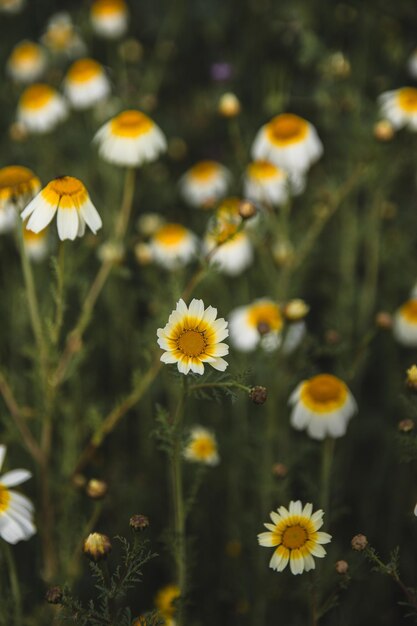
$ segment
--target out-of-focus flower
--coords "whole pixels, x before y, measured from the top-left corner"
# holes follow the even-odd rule
[[[26,497],[15,491],[9,488],[17,486],[31,478],[32,474],[28,471],[23,469],[18,469],[7,472],[0,476],[0,537],[7,542],[11,544],[15,544],[20,541],[29,539],[37,532],[33,522],[33,512],[34,508],[32,502]],[[6,453],[6,446],[0,444],[0,469],[2,467]]]
[[[87,58],[83,58],[74,62],[67,72],[64,82],[64,92],[71,104],[76,109],[84,109],[92,106],[106,98],[110,92],[110,83],[102,65],[93,59]]]
[[[154,600],[155,606],[157,609],[165,619],[171,618],[175,615],[176,611],[175,601],[180,598],[180,590],[178,586],[174,584],[169,584],[160,589],[157,593]]]
[[[368,541],[366,536],[362,534],[357,534],[352,538],[351,543],[352,549],[356,551],[361,551],[365,550],[368,544]]]
[[[378,141],[385,142],[389,141],[393,138],[394,134],[394,130],[393,126],[391,122],[387,120],[379,120],[375,125],[373,130],[374,136]]]
[[[48,237],[48,233],[47,229],[44,229],[38,233],[35,233],[26,229],[24,224],[23,227],[23,243],[25,247],[26,253],[29,259],[35,262],[42,262],[48,255],[49,250]]]
[[[417,78],[417,49],[415,49],[411,54],[408,60],[407,66],[409,74],[414,78]]]
[[[385,92],[379,96],[378,100],[380,107],[382,116],[388,120],[395,129],[406,127],[415,132],[417,131],[417,88],[411,87],[404,87],[399,89]]]
[[[180,224],[172,223],[168,223],[162,225],[153,235],[150,242],[153,258],[156,263],[167,269],[176,269],[186,264],[195,257],[197,250],[197,237],[189,230]]]
[[[99,500],[105,497],[108,491],[108,485],[105,481],[97,479],[92,478],[87,482],[85,489],[86,493],[91,499],[95,500]]]
[[[8,232],[12,230],[17,220],[17,212],[22,210],[40,189],[41,185],[40,181],[29,168],[21,166],[8,166],[0,169],[0,233]]]
[[[204,374],[204,364],[208,363],[216,370],[223,371],[227,368],[228,364],[222,357],[228,354],[229,348],[227,344],[221,342],[228,336],[227,323],[223,318],[216,319],[217,309],[210,306],[205,310],[203,300],[193,299],[188,308],[181,298],[177,304],[176,308],[171,314],[165,327],[158,329],[157,333],[159,346],[165,351],[161,357],[161,361],[168,364],[177,363],[178,371],[186,375],[190,370],[198,374]]]
[[[210,74],[213,81],[220,82],[227,81],[232,77],[233,73],[233,69],[231,64],[227,62],[216,62],[211,65],[210,70]]]
[[[297,322],[304,318],[309,312],[310,308],[304,300],[298,298],[288,301],[284,308],[283,312],[286,319],[291,322]]]
[[[100,261],[105,262],[116,264],[121,264],[125,256],[125,249],[122,243],[111,241],[106,241],[98,247],[97,255]]]
[[[417,365],[413,364],[406,372],[407,376],[406,380],[406,384],[410,389],[417,390]]]
[[[83,183],[75,177],[64,176],[51,180],[27,206],[21,214],[22,220],[29,218],[26,228],[36,233],[40,232],[49,224],[57,212],[57,225],[59,238],[63,240],[68,239],[73,240],[78,236],[84,236],[86,223],[94,234],[102,227],[102,221],[96,209],[91,201],[88,193]]]
[[[25,5],[25,0],[0,0],[0,12],[15,14],[19,13]]]
[[[167,145],[165,137],[160,128],[145,114],[137,110],[128,110],[119,114],[101,127],[94,137],[94,141],[98,144],[100,156],[106,161],[120,166],[137,167],[146,162],[156,160],[159,155],[166,150]]]
[[[227,92],[222,95],[219,100],[218,107],[218,111],[220,115],[227,118],[235,117],[240,114],[241,109],[241,105],[239,100],[235,94],[230,92]]]
[[[188,441],[184,449],[183,454],[184,458],[188,461],[210,466],[214,466],[218,464],[220,460],[219,458],[216,439],[213,433],[205,428],[200,426],[194,426],[191,430]]]
[[[208,208],[212,207],[214,203],[226,194],[231,178],[231,174],[227,168],[215,161],[208,160],[198,162],[183,175],[179,182],[181,192],[185,200],[192,206],[199,208]]]
[[[95,0],[91,7],[90,15],[92,27],[96,34],[102,37],[110,39],[118,39],[126,33],[128,25],[128,18],[129,14],[127,5],[124,0]]]
[[[57,124],[65,119],[68,113],[66,104],[63,98],[54,88],[42,83],[36,83],[25,89],[19,100],[17,112],[17,118],[30,132],[39,134],[48,132],[57,126]]]
[[[290,190],[289,185],[288,174],[283,170],[269,161],[260,160],[250,163],[246,169],[244,180],[244,195],[252,201],[274,206],[278,206],[284,204],[288,199]]]
[[[344,436],[349,421],[357,410],[356,403],[346,384],[338,378],[329,374],[320,374],[300,383],[290,397],[289,404],[293,406],[291,417],[291,425],[298,430],[307,430],[307,434],[314,439],[322,440],[327,436],[334,438]]]
[[[349,567],[348,563],[344,560],[338,560],[335,565],[335,569],[338,574],[343,575],[347,574]]]
[[[408,433],[414,430],[415,426],[415,424],[413,420],[409,418],[405,418],[398,423],[398,429],[399,431],[404,433]]]
[[[238,307],[230,313],[229,320],[230,339],[234,347],[240,351],[247,352],[255,350],[258,345],[260,345],[268,350],[272,350],[278,347],[281,341],[281,333],[283,326],[283,321],[279,305],[273,301],[266,298],[255,300],[252,304]],[[265,343],[266,336],[268,338]]]
[[[111,551],[112,547],[109,537],[103,534],[95,532],[96,533],[90,533],[84,541],[83,546],[83,551],[85,555],[96,562],[105,559]]]
[[[391,314],[385,311],[380,311],[376,314],[375,318],[375,322],[376,326],[382,330],[389,330],[392,328],[393,324],[393,318]]]
[[[141,214],[136,223],[138,231],[145,237],[151,237],[163,224],[165,220],[161,215],[155,212],[149,212]]]
[[[21,42],[14,47],[10,56],[7,61],[6,69],[14,81],[24,83],[29,83],[38,79],[43,73],[46,67],[46,56],[44,50],[39,44],[26,40]]]
[[[205,254],[208,255],[210,265],[216,266],[219,271],[231,276],[237,275],[246,269],[253,262],[253,245],[247,233],[242,227],[243,220],[240,214],[241,199],[233,197],[223,200],[217,210],[214,218],[204,238],[203,246]],[[249,226],[252,220],[250,219],[244,222]]]
[[[307,503],[303,508],[300,500],[290,502],[288,510],[281,505],[276,512],[270,512],[272,523],[263,524],[269,531],[258,534],[258,541],[261,546],[275,548],[274,552],[269,564],[271,568],[277,571],[283,571],[289,562],[291,573],[295,575],[315,569],[315,562],[313,557],[322,558],[327,554],[322,545],[329,543],[332,538],[330,534],[319,531],[323,523],[323,511],[319,510],[314,513],[312,503]]]
[[[299,175],[307,171],[312,164],[320,158],[323,152],[323,146],[313,125],[299,116],[289,113],[284,113],[276,116],[259,130],[252,147],[252,155],[255,160],[265,160],[270,161],[292,174]]]
[[[58,55],[64,55],[70,58],[75,58],[86,53],[86,46],[74,27],[70,14],[65,12],[59,12],[51,17],[48,22],[46,30],[41,39],[42,43],[49,49],[51,53]]]
[[[393,319],[393,335],[398,342],[407,347],[417,347],[417,298],[413,298],[406,301],[395,313]]]
[[[145,242],[139,242],[135,245],[134,250],[135,258],[139,265],[144,266],[151,264],[153,261],[153,255],[151,246]]]

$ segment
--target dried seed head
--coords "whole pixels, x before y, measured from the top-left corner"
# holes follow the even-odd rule
[[[415,425],[413,420],[408,418],[401,420],[398,424],[398,428],[400,432],[402,432],[406,433],[410,432],[414,429]]]
[[[391,329],[393,324],[393,320],[391,314],[387,312],[383,311],[381,311],[376,314],[375,321],[375,323],[377,327],[383,330],[389,330]]]
[[[267,398],[267,391],[266,387],[262,386],[255,386],[250,389],[249,396],[252,401],[256,404],[260,405],[264,404]]]
[[[102,499],[106,495],[108,490],[108,486],[106,482],[101,480],[95,479],[90,479],[86,486],[86,493],[90,498],[95,499]]]
[[[240,113],[241,109],[241,105],[239,100],[235,94],[230,92],[228,92],[223,94],[220,98],[218,105],[218,113],[222,116],[228,118],[236,117]]]
[[[366,536],[362,534],[357,534],[352,538],[351,543],[352,549],[356,551],[363,551],[367,547],[368,543]]]
[[[144,530],[149,527],[149,519],[147,516],[140,514],[136,514],[132,516],[131,516],[129,524],[132,530],[136,532],[140,532]]]
[[[347,573],[349,568],[349,567],[348,563],[344,560],[338,560],[335,565],[335,569],[337,573],[343,575]]]
[[[103,534],[99,533],[91,533],[85,540],[83,546],[83,553],[91,559],[97,562],[106,558],[111,551],[112,547],[109,537]]]
[[[62,603],[63,595],[63,591],[61,587],[57,586],[54,586],[49,588],[46,592],[45,597],[46,602],[50,604],[57,605]]]

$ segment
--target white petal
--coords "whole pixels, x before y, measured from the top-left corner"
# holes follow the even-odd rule
[[[213,362],[210,362],[210,365],[215,369],[219,371],[225,371],[228,366],[228,364],[224,359],[220,358],[216,358]]]
[[[68,208],[63,209],[61,208],[58,209],[57,224],[59,238],[62,240],[68,239],[73,241],[77,236],[79,221],[78,213],[75,207],[70,209]]]
[[[276,546],[278,542],[276,538],[272,532],[265,532],[258,534],[258,541],[259,545],[266,547],[272,547]]]
[[[57,208],[56,206],[52,206],[47,202],[42,199],[40,195],[35,198],[37,202],[31,215],[26,225],[26,229],[37,233],[44,229],[52,220],[56,212]],[[30,203],[26,208],[24,212],[30,207],[32,203]],[[22,213],[22,219],[25,219]]]
[[[97,210],[91,201],[88,199],[85,203],[80,206],[80,212],[84,219],[87,224],[94,234],[102,227],[102,221],[100,216]]]
[[[0,470],[3,464],[6,453],[7,448],[6,447],[7,446],[3,445],[4,444],[0,445]]]
[[[13,470],[3,475],[1,479],[1,483],[7,487],[12,487],[20,484],[30,479],[32,476],[31,472],[23,469],[16,469],[18,470]]]

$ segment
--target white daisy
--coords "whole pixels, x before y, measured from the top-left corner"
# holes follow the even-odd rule
[[[92,5],[90,15],[91,23],[96,34],[105,38],[112,39],[117,39],[126,33],[128,25],[128,8],[124,0],[95,0]]]
[[[150,242],[153,257],[156,263],[168,269],[175,269],[186,264],[196,256],[198,241],[197,237],[190,231],[180,224],[168,223],[159,227],[153,235]]]
[[[25,247],[26,253],[29,259],[35,262],[42,262],[48,255],[49,250],[48,239],[48,232],[46,228],[38,233],[35,233],[23,227],[23,243]]]
[[[17,221],[18,211],[21,211],[40,189],[41,185],[39,180],[32,171],[25,167],[21,166],[8,166],[0,169],[0,233],[9,232],[13,229]]]
[[[266,298],[255,300],[252,304],[238,307],[232,311],[229,317],[230,340],[235,348],[243,352],[249,352],[255,350],[259,344],[268,350],[275,349],[281,344],[281,334],[283,326],[283,321],[280,308],[276,302]]]
[[[209,363],[215,370],[224,371],[227,367],[227,363],[222,357],[228,354],[229,348],[226,343],[220,343],[228,336],[227,323],[223,318],[216,319],[217,309],[210,306],[205,310],[203,300],[193,299],[188,308],[181,298],[177,304],[176,309],[171,313],[167,325],[157,330],[158,344],[165,351],[160,358],[165,363],[177,363],[179,372],[186,374],[190,371],[200,374],[204,374],[204,364]]]
[[[269,161],[260,160],[250,163],[246,169],[244,180],[244,196],[256,203],[266,204],[267,205],[278,206],[286,203],[289,197],[290,190],[288,174],[283,170]]]
[[[17,120],[25,126],[28,131],[39,134],[48,132],[54,128],[60,122],[66,119],[68,112],[67,107],[63,98],[55,89],[45,84],[37,83],[27,88],[20,97],[17,112]]]
[[[199,208],[208,208],[225,195],[229,186],[231,178],[231,174],[227,168],[215,161],[206,160],[198,162],[183,175],[179,182],[181,192],[184,198],[191,206]]]
[[[60,12],[53,15],[48,22],[46,31],[41,38],[42,43],[47,47],[52,54],[60,56],[64,56],[70,58],[75,58],[86,53],[86,46],[74,27],[70,14],[65,12]]]
[[[85,109],[92,106],[106,98],[110,92],[110,83],[101,64],[90,58],[84,58],[76,61],[72,64],[67,73],[64,82],[64,92],[71,104],[76,109]]]
[[[44,73],[46,66],[46,56],[43,48],[39,45],[26,39],[14,47],[6,65],[7,71],[15,82],[28,83],[36,80]]]
[[[188,461],[210,466],[214,466],[218,464],[220,460],[218,455],[217,444],[215,436],[212,432],[201,426],[193,426],[190,432],[188,440],[183,452],[184,458]]]
[[[20,541],[30,539],[36,532],[33,520],[33,515],[34,507],[30,500],[26,497],[15,491],[10,489],[21,484],[31,478],[32,474],[28,471],[23,469],[18,469],[7,472],[0,477],[0,537],[7,542],[11,544],[15,544]],[[0,444],[0,470],[2,466],[6,452],[6,447]]]
[[[405,302],[396,312],[393,319],[393,333],[396,340],[403,345],[407,347],[417,347],[417,298],[413,297]]]
[[[413,131],[417,131],[417,88],[411,87],[405,87],[399,89],[386,92],[380,95],[378,99],[381,111],[381,115],[385,118],[397,129],[407,127]]]

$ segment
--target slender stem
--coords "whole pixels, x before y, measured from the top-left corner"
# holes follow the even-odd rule
[[[10,547],[6,542],[2,542],[6,561],[11,589],[11,594],[13,599],[14,619],[15,626],[20,626],[22,623],[22,600],[21,593],[14,556]]]
[[[385,573],[393,579],[402,591],[408,600],[409,604],[413,606],[416,611],[417,609],[417,599],[414,594],[410,592],[410,591],[402,581],[400,578],[398,573],[395,568],[391,567],[383,562],[371,548],[368,545],[366,548],[366,555],[368,559],[372,561],[378,565],[381,571]]]
[[[116,223],[115,231],[116,239],[119,240],[123,239],[127,229],[132,208],[135,188],[135,182],[136,170],[133,168],[128,168],[125,175],[124,192],[121,206]]]
[[[327,515],[330,510],[330,498],[331,476],[331,472],[334,453],[335,440],[327,436],[322,445],[321,454],[322,455],[321,462],[321,506],[324,511]]]
[[[248,393],[250,392],[250,387],[244,385],[236,382],[226,382],[222,383],[220,382],[218,383],[202,383],[190,385],[189,390],[190,391],[207,388],[235,388],[240,389]]]
[[[63,241],[61,241],[59,246],[58,261],[56,269],[57,284],[55,297],[56,301],[56,306],[55,319],[51,334],[53,343],[56,344],[58,343],[63,321],[64,309],[64,275],[65,253],[65,245]]]

